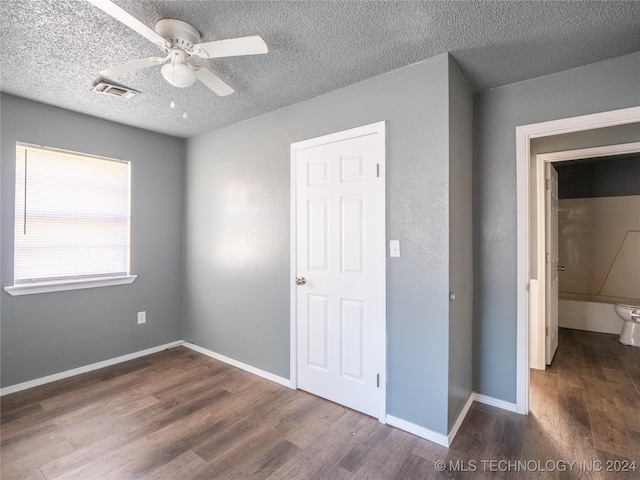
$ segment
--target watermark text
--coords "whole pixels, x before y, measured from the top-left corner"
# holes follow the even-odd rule
[[[624,460],[526,460],[483,459],[473,460],[436,460],[435,469],[441,472],[445,471],[458,472],[617,472],[637,472],[640,468],[636,461]]]

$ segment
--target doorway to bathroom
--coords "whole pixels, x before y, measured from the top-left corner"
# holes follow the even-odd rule
[[[537,197],[546,197],[538,223],[538,280],[547,286],[541,290],[547,308],[540,308],[541,316],[549,316],[553,305],[557,306],[555,332],[541,321],[544,336],[543,369],[530,369],[531,416],[537,420],[550,416],[556,419],[558,430],[549,434],[572,439],[572,451],[576,458],[586,458],[591,447],[619,458],[637,459],[637,432],[640,425],[640,417],[632,413],[640,400],[640,349],[620,344],[622,324],[613,307],[615,303],[640,304],[640,246],[640,143],[635,143],[536,155],[537,167],[544,172]],[[557,347],[554,359],[549,344],[554,332]],[[556,232],[556,252],[551,247],[550,234]],[[532,151],[538,151],[542,140],[532,142]],[[640,137],[640,125],[632,127],[634,136]],[[558,180],[554,200],[554,171]]]
[[[608,127],[640,123],[640,106],[520,126],[516,127],[516,165],[517,213],[516,218],[517,240],[516,248],[517,254],[516,293],[517,298],[516,319],[516,412],[523,414],[529,413],[530,394],[530,349],[529,340],[537,323],[529,320],[538,318],[540,305],[539,298],[539,286],[537,272],[537,248],[534,244],[537,240],[536,223],[532,221],[531,210],[535,208],[537,198],[536,191],[531,189],[530,180],[536,173],[535,155],[532,162],[531,142],[535,139],[547,137],[551,139],[568,133],[583,132],[589,137],[592,132]],[[549,150],[557,151],[562,149]]]
[[[640,243],[640,195],[638,184],[624,172],[637,172],[637,166],[640,161],[640,142],[625,143],[539,154],[535,156],[536,175],[531,186],[536,192],[536,208],[531,211],[532,231],[537,231],[537,241],[532,243],[536,251],[532,278],[537,285],[531,293],[532,311],[530,318],[530,367],[543,370],[552,363],[558,344],[558,327],[606,333],[619,333],[623,324],[613,310],[613,303],[630,303],[640,290],[634,266],[640,259],[633,257]],[[532,141],[532,151],[536,152],[560,144],[582,143],[575,134],[572,140],[555,138],[552,143],[543,138]],[[616,136],[623,138],[640,137],[640,127],[632,125],[616,128]],[[610,138],[613,134],[611,130],[604,135]]]

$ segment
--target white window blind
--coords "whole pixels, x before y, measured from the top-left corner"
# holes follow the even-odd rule
[[[16,148],[16,177],[14,285],[104,277],[125,276],[129,274],[130,220],[130,162],[17,143]]]

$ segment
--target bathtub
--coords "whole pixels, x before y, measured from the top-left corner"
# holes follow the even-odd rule
[[[574,295],[560,293],[558,307],[558,321],[560,327],[606,333],[619,334],[621,331],[624,323],[614,311],[614,301],[608,304],[609,298],[604,301],[597,298],[578,298]]]

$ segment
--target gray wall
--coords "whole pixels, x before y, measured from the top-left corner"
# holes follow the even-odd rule
[[[285,378],[289,377],[289,242],[290,235],[289,206],[289,136],[272,116],[267,115],[194,138],[187,142],[185,232],[185,278],[184,291],[185,305],[184,340]]]
[[[289,277],[290,143],[383,120],[387,122],[387,239],[400,239],[402,257],[387,259],[388,413],[438,432],[447,433],[448,339],[449,290],[448,121],[448,55],[443,55],[345,88],[187,141],[185,301],[184,339],[288,379],[289,375]]]
[[[450,430],[472,392],[473,384],[472,374],[473,290],[472,173],[472,133],[473,105],[472,96],[464,78],[452,60],[449,75],[449,241],[449,275],[450,291],[455,294],[455,300],[450,302],[449,323],[449,392],[448,429]]]
[[[474,163],[473,180],[474,202],[474,391],[509,402],[516,402],[516,187],[515,132],[516,126],[640,105],[640,52],[629,55],[490,90],[476,95],[474,99]]]
[[[1,98],[1,201],[1,281],[3,287],[13,283],[13,224],[15,177],[15,142],[19,141],[129,160],[132,165],[132,232],[131,271],[140,277],[130,285],[11,297],[3,289],[0,293],[1,314],[2,386],[9,386],[181,339],[182,279],[182,173],[184,141],[177,139],[101,120],[3,94]],[[136,312],[147,311],[147,324],[137,326]]]

